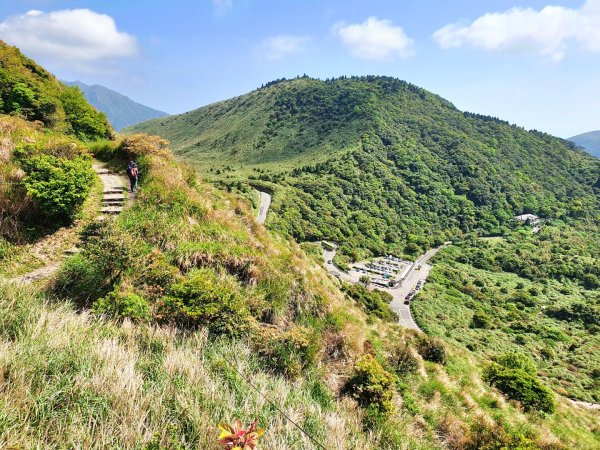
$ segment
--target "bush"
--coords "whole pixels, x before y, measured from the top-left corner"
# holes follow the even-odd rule
[[[531,375],[537,375],[537,368],[535,362],[525,355],[520,353],[513,352],[509,352],[502,355],[496,359],[496,362],[502,366],[511,369],[520,369],[527,373]]]
[[[143,134],[134,134],[124,138],[120,146],[120,150],[124,152],[128,159],[136,159],[146,155],[167,156],[171,154],[168,149],[169,141],[160,137]]]
[[[89,303],[108,292],[111,289],[105,285],[104,275],[95,263],[89,260],[83,254],[76,254],[66,260],[59,271],[54,285],[54,289],[57,294],[67,296],[74,301],[80,306],[87,306]]]
[[[170,287],[164,297],[160,300],[156,312],[156,318],[162,322],[175,322],[186,327],[207,327],[212,334],[224,334],[232,336],[239,336],[247,333],[250,325],[250,316],[235,278],[224,273],[218,273],[208,267],[192,271],[186,279]]]
[[[476,328],[487,329],[491,327],[492,321],[490,317],[486,314],[482,312],[477,312],[473,315],[471,325],[472,328]]]
[[[532,375],[519,368],[514,369],[506,367],[496,363],[491,363],[484,371],[483,376],[484,380],[494,386],[501,392],[509,398],[520,402],[526,410],[534,409],[549,413],[555,412],[556,407],[554,395],[550,389],[543,385],[535,375]]]
[[[144,246],[130,234],[124,233],[119,230],[111,223],[94,222],[84,230],[83,235],[85,242],[81,253],[68,259],[59,273],[55,285],[57,293],[68,296],[81,306],[85,306],[110,292],[127,272],[137,272],[147,266],[144,256],[146,250]]]
[[[367,417],[371,419],[379,417],[385,417],[390,415],[394,411],[393,402],[393,397],[395,389],[396,377],[392,374],[386,371],[372,355],[366,354],[357,362],[354,368],[354,373],[345,386],[344,391],[350,394],[358,403],[362,407],[367,409]]]
[[[436,363],[441,364],[445,364],[447,359],[447,352],[446,348],[444,344],[439,338],[431,337],[426,336],[420,339],[418,343],[418,350],[421,356],[426,360]]]
[[[369,291],[366,287],[359,284],[344,284],[342,290],[351,298],[358,302],[364,309],[368,313],[387,321],[394,322],[398,320],[397,314],[392,311],[389,305],[392,299],[392,296],[386,292],[377,290]]]
[[[298,326],[294,326],[285,330],[280,330],[269,328],[262,330],[255,340],[255,346],[259,354],[263,357],[269,367],[277,372],[293,378],[297,377],[301,374],[302,370],[311,364],[314,360],[317,348],[312,339],[310,331],[304,327]]]
[[[97,300],[93,307],[94,312],[101,314],[105,314],[117,318],[128,318],[141,321],[148,321],[151,317],[151,308],[147,301],[142,297],[134,293],[128,292],[112,292],[112,293]]]
[[[59,158],[48,155],[37,155],[22,161],[26,174],[24,184],[28,193],[40,207],[43,213],[49,217],[72,220],[89,193],[94,182],[94,174],[89,159],[84,157],[76,157],[71,159]]]
[[[419,365],[419,359],[416,357],[411,348],[405,345],[398,345],[393,347],[390,353],[389,362],[398,375],[405,375],[417,372]]]

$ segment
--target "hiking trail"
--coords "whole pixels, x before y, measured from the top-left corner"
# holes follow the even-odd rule
[[[136,195],[128,192],[127,183],[128,181],[126,176],[112,172],[101,163],[95,162],[92,167],[103,183],[103,190],[102,205],[96,220],[100,221],[105,220],[109,217],[118,215],[124,208],[130,206]],[[58,270],[63,259],[75,253],[79,253],[79,249],[76,245],[64,251],[60,259],[52,261],[41,267],[31,272],[8,280],[14,283],[28,284],[51,277]]]

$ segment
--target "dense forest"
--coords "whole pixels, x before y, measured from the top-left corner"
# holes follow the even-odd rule
[[[409,255],[453,237],[472,232],[482,235],[496,235],[506,230],[515,214],[533,213],[545,218],[580,218],[597,214],[600,162],[568,142],[537,131],[527,131],[495,118],[458,111],[450,102],[406,82],[387,77],[346,77],[323,81],[303,77],[295,80],[279,80],[246,95],[181,115],[145,123],[134,128],[163,135],[173,141],[175,152],[198,167],[207,177],[235,187],[242,181],[274,192],[273,213],[269,219],[271,227],[300,241],[310,241],[326,238],[341,242],[341,253],[353,258],[388,252]]]

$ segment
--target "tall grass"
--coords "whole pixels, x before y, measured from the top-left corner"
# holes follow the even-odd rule
[[[293,382],[263,371],[259,362],[244,344],[224,340],[208,341],[206,331],[183,333],[173,328],[110,322],[94,319],[88,312],[76,313],[69,304],[49,302],[43,295],[12,285],[1,285],[0,293],[0,447],[48,448],[142,448],[150,442],[157,442],[169,449],[177,439],[182,448],[214,448],[218,421],[232,422],[238,417],[248,422],[256,418],[267,431],[263,439],[265,449],[314,448],[312,443],[247,384],[231,366],[252,379],[252,383],[328,448],[372,448],[376,445],[372,437],[361,434],[360,415],[350,402],[332,402],[316,378],[308,377],[302,381]]]

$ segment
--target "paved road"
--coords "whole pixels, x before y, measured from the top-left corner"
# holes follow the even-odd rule
[[[257,219],[258,223],[264,224],[267,218],[268,211],[271,203],[271,195],[265,192],[259,191],[260,196],[260,200],[258,214]]]
[[[399,324],[410,329],[421,331],[412,316],[410,305],[404,303],[406,297],[416,286],[420,281],[423,286],[431,270],[431,266],[427,263],[439,250],[449,244],[447,241],[442,247],[431,249],[424,254],[420,256],[410,268],[400,286],[393,288],[387,288],[375,287],[378,289],[387,292],[392,295],[393,299],[390,305],[393,311],[397,313],[399,318]],[[327,271],[333,275],[345,281],[354,282],[350,276],[328,261],[332,261],[336,253],[336,249],[333,250],[324,250],[323,255]]]

